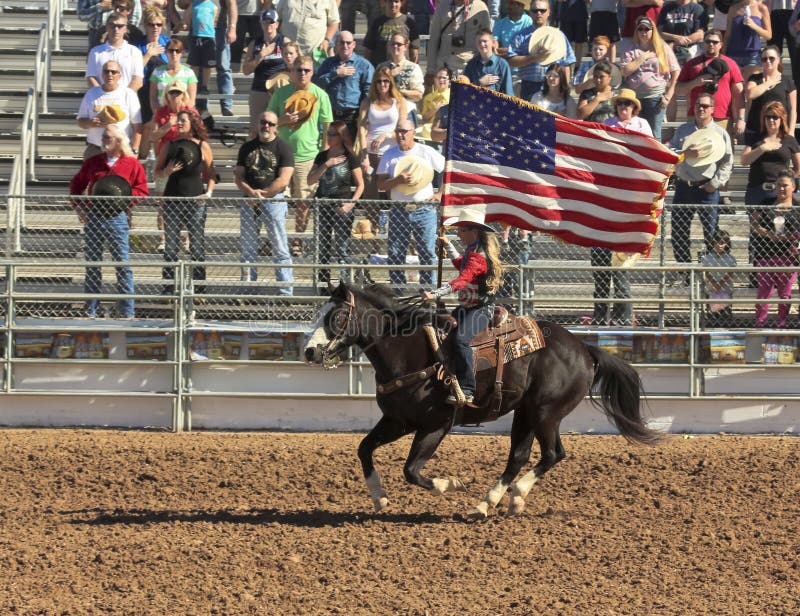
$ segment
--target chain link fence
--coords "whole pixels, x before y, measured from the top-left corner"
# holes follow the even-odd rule
[[[435,286],[437,261],[431,242],[441,215],[438,204],[412,205],[388,201],[339,202],[326,200],[265,202],[246,199],[212,198],[201,201],[154,198],[137,198],[127,223],[123,199],[80,199],[88,215],[81,221],[69,196],[1,197],[5,257],[14,263],[13,274],[5,273],[5,282],[24,298],[16,301],[16,314],[45,317],[103,316],[168,318],[177,298],[188,298],[198,318],[226,320],[247,319],[310,320],[327,293],[328,280],[391,284],[399,295],[410,295]],[[648,258],[637,258],[562,243],[545,234],[511,230],[501,252],[507,275],[498,300],[520,313],[528,313],[570,325],[681,327],[741,327],[796,326],[788,314],[795,279],[800,228],[793,212],[742,206],[724,209],[701,206],[670,205],[664,210],[661,233]],[[772,312],[765,312],[760,298],[773,289]],[[447,261],[442,278],[451,280],[456,274]],[[303,229],[299,223],[308,209],[308,222]],[[133,293],[135,310],[124,299]]]

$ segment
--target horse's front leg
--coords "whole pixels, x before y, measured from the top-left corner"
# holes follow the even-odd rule
[[[360,460],[366,484],[376,512],[379,512],[388,505],[388,498],[383,488],[379,473],[374,469],[373,454],[378,447],[392,442],[408,434],[412,430],[402,423],[384,415],[361,442],[358,449],[358,456]]]
[[[450,421],[443,417],[445,424],[417,430],[404,467],[404,476],[408,482],[428,490],[438,495],[451,491],[461,491],[465,490],[464,484],[456,478],[429,478],[421,475],[422,469],[434,453],[450,429]]]

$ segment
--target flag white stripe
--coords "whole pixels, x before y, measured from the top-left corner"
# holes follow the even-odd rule
[[[661,163],[631,150],[627,146],[604,141],[600,141],[590,138],[578,136],[572,134],[559,132],[556,137],[556,144],[564,144],[588,149],[599,153],[603,152],[623,156],[636,161],[645,167],[662,176],[672,171],[673,164]],[[622,167],[616,164],[609,165],[615,169],[615,174],[619,174],[621,169],[628,173],[643,173],[644,171],[635,167]],[[594,165],[596,161],[587,161]]]

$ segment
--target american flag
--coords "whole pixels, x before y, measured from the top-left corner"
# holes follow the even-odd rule
[[[469,84],[455,83],[451,86],[443,204],[444,219],[456,215],[465,206],[485,212],[487,222],[504,222],[520,228],[546,232],[570,244],[608,248],[616,251],[648,254],[655,238],[667,181],[680,158],[655,139],[629,130],[570,119],[548,112],[522,100]]]

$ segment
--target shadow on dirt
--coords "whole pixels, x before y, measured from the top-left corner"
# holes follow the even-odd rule
[[[142,525],[181,522],[201,522],[262,525],[273,524],[315,528],[324,527],[338,527],[350,524],[361,524],[367,522],[379,522],[395,524],[437,524],[458,521],[461,516],[447,516],[427,513],[415,514],[398,513],[394,514],[373,514],[362,512],[335,512],[316,509],[312,510],[282,511],[273,509],[225,510],[210,511],[206,510],[162,510],[140,509],[117,509],[113,510],[89,509],[88,510],[60,511],[60,515],[73,516],[69,524],[94,526],[113,525]]]

